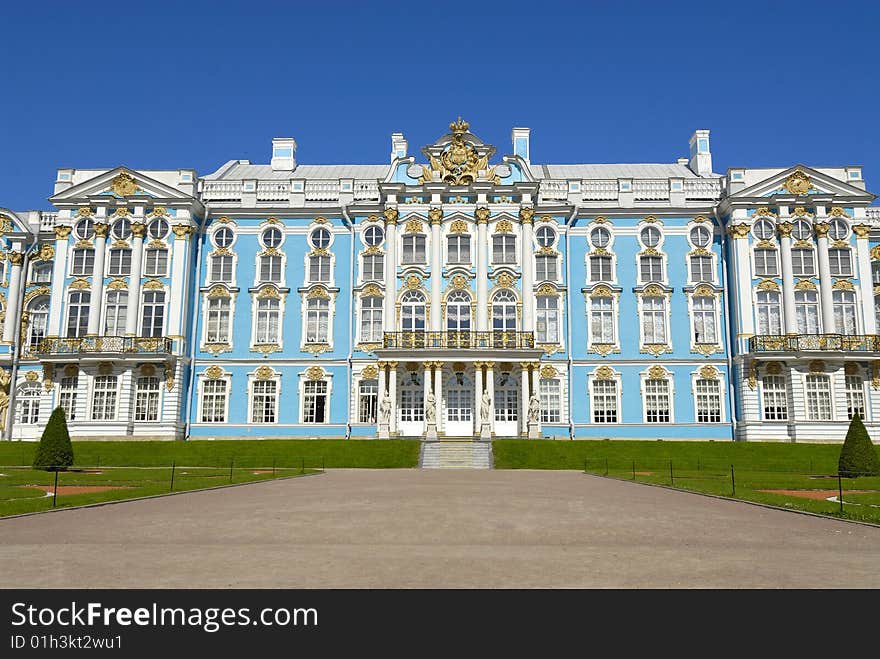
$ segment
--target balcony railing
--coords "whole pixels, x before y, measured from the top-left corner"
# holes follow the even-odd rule
[[[880,335],[803,334],[799,335],[759,335],[750,338],[748,346],[750,352],[776,353],[838,351],[843,352],[880,352]]]
[[[44,355],[74,355],[107,353],[122,354],[128,353],[135,354],[169,354],[172,349],[172,339],[165,337],[138,337],[100,336],[98,337],[78,337],[74,338],[56,337],[49,337],[40,342],[33,350],[33,354]]]
[[[494,330],[492,331],[414,331],[392,332],[384,333],[383,347],[396,349],[535,349],[535,344],[533,332],[525,332]]]

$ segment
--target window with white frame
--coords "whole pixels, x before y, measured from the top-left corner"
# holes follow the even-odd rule
[[[280,309],[280,300],[276,298],[262,298],[257,300],[254,345],[278,344],[280,339],[280,328],[281,324]]]
[[[697,380],[695,384],[696,401],[696,419],[698,423],[720,423],[722,419],[721,408],[721,391],[720,382],[716,379],[706,379],[702,378]]]
[[[755,276],[766,277],[776,277],[779,273],[777,253],[775,249],[760,248],[754,250],[755,272]]]
[[[610,297],[592,297],[590,301],[590,325],[591,339],[593,343],[604,344],[614,344],[616,340],[614,305],[614,299]]]
[[[539,382],[540,415],[542,423],[559,423],[561,420],[561,384],[559,379],[545,379],[541,378]]]
[[[41,392],[39,384],[35,383],[29,383],[20,387],[18,394],[19,422],[22,424],[30,425],[38,423],[39,419],[40,401]]]
[[[365,244],[369,246],[379,246],[384,240],[384,231],[382,227],[377,225],[369,225],[364,231],[363,235]]]
[[[328,410],[328,384],[326,380],[310,380],[303,383],[303,389],[304,393],[303,398],[303,408],[302,413],[303,423],[326,423]]]
[[[847,248],[833,248],[828,250],[829,262],[830,269],[832,277],[849,277],[853,276],[853,272],[851,256],[851,250]]]
[[[159,417],[159,409],[160,381],[158,377],[152,376],[143,376],[136,379],[135,417],[135,421],[158,421]]]
[[[767,375],[762,379],[763,401],[763,419],[767,421],[784,421],[788,420],[788,399],[786,381],[785,377],[781,375]]]
[[[514,235],[506,234],[493,235],[492,244],[493,249],[492,254],[492,262],[495,264],[514,264],[516,261],[516,239]]]
[[[130,275],[131,271],[132,250],[125,248],[115,248],[110,250],[110,255],[108,273],[109,276],[125,276]]]
[[[690,256],[690,267],[691,281],[695,283],[702,282],[710,282],[714,281],[712,260],[712,256]]]
[[[275,423],[277,420],[277,414],[278,382],[275,380],[256,380],[252,382],[252,399],[251,404],[252,410],[251,423]]]
[[[38,284],[51,282],[53,267],[51,263],[33,263],[30,269],[30,283]],[[0,268],[0,281],[3,277],[2,268]]]
[[[463,332],[471,330],[471,297],[466,291],[452,291],[447,297],[446,310],[446,329],[449,331]]]
[[[836,332],[840,334],[852,335],[857,334],[856,305],[855,296],[854,291],[838,290],[833,292],[833,308]]]
[[[310,233],[309,239],[313,247],[317,249],[326,249],[331,244],[332,236],[329,230],[325,228],[318,228]]]
[[[753,226],[753,235],[760,240],[769,240],[775,233],[775,226],[769,219],[758,219]]]
[[[655,282],[663,282],[663,258],[660,256],[641,256],[639,260],[640,272],[640,279],[642,283]]]
[[[538,228],[535,234],[536,242],[542,247],[549,247],[553,245],[556,239],[556,233],[553,228],[545,225]]]
[[[691,242],[695,247],[702,248],[708,247],[712,240],[713,235],[711,230],[704,226],[699,225],[694,227],[690,230],[689,235]]]
[[[234,257],[231,255],[214,255],[210,257],[210,267],[209,280],[214,283],[232,283],[233,279],[233,265]]]
[[[279,255],[264,255],[259,257],[259,282],[281,283],[282,279],[282,257]],[[329,281],[329,257],[311,257],[312,259],[317,258],[328,258],[327,268],[328,278]],[[313,272],[310,266],[310,274]],[[325,281],[323,280],[311,280],[314,281]]]
[[[647,296],[642,299],[642,332],[643,344],[667,344],[667,339],[666,327],[667,319],[666,300],[665,296]]]
[[[559,301],[557,297],[553,296],[538,296],[536,306],[536,340],[540,343],[559,343]]]
[[[716,305],[716,300],[714,297],[702,296],[693,298],[692,306],[694,337],[694,343],[712,344],[716,344],[718,340],[716,329],[717,318]]]
[[[90,240],[95,235],[94,222],[91,218],[85,218],[77,223],[74,229],[74,233],[77,238],[81,240]]]
[[[401,297],[401,331],[423,331],[425,328],[425,319],[426,311],[424,295],[418,291],[408,291]]]
[[[815,421],[832,421],[832,401],[831,394],[830,377],[823,375],[812,374],[806,376],[806,408],[808,420]]]
[[[231,306],[229,298],[209,298],[207,303],[206,326],[206,342],[211,343],[225,343],[229,342],[230,336],[230,312]]]
[[[875,260],[871,262],[871,267],[872,283],[875,285],[880,284],[880,261]]]
[[[384,255],[378,254],[376,255],[367,255],[363,257],[363,268],[362,273],[364,281],[382,281],[384,278]]]
[[[426,263],[426,236],[422,235],[405,235],[402,239],[402,243],[401,264],[421,264]]]
[[[164,333],[165,305],[165,291],[145,291],[143,295],[141,336],[146,337],[161,337]]]
[[[652,226],[647,226],[640,230],[639,237],[644,246],[650,248],[657,247],[662,239],[662,234],[659,228]]]
[[[852,419],[857,412],[863,421],[866,417],[866,409],[864,383],[862,378],[859,374],[845,375],[845,388],[848,419]]]
[[[815,262],[812,249],[806,248],[797,248],[792,250],[791,254],[792,258],[792,265],[793,275],[797,277],[812,277],[816,275]]]
[[[125,333],[126,319],[128,303],[128,295],[127,291],[114,290],[107,293],[107,298],[105,316],[105,336],[123,336]]]
[[[78,376],[66,376],[62,378],[59,384],[59,405],[63,410],[67,421],[76,421],[77,394],[78,390]]]
[[[89,292],[75,291],[70,293],[69,298],[67,321],[67,337],[82,337],[86,335],[88,326],[90,301],[91,296]]]
[[[671,420],[671,405],[669,381],[666,379],[647,379],[644,383],[644,397],[645,417],[647,423],[669,423]]]
[[[447,262],[450,264],[469,264],[471,261],[470,246],[470,235],[457,234],[448,236],[447,241]]]
[[[558,279],[558,258],[554,255],[538,255],[536,258],[536,277],[537,281],[554,281]]]
[[[214,232],[212,237],[215,245],[220,248],[226,248],[232,245],[235,237],[231,228],[227,227],[221,227]]]
[[[846,238],[850,232],[846,222],[843,220],[838,218],[831,221],[829,225],[829,236],[834,240],[842,240]]]
[[[223,379],[207,379],[202,382],[201,423],[226,423],[226,411],[228,395],[228,390],[227,381]]]
[[[878,328],[880,328],[880,295],[875,295],[874,298],[875,325]]]
[[[331,256],[311,256],[309,259],[309,282],[329,283],[331,280]]]
[[[516,382],[508,372],[502,372],[496,380],[494,392],[494,417],[496,422],[515,422],[518,418],[518,401],[520,393]]]
[[[414,376],[413,381],[403,385],[400,394],[400,422],[424,422],[424,392],[420,378]],[[447,420],[452,421],[464,420],[458,418],[461,400],[459,396],[460,389],[450,386],[447,392]],[[472,403],[472,396],[468,401],[468,411]]]
[[[71,272],[71,276],[87,276],[92,275],[94,268],[95,254],[95,250],[91,248],[77,248],[72,251]]]
[[[111,231],[112,230],[113,237],[120,240],[127,240],[132,234],[131,225],[131,221],[125,218],[122,218],[113,223]]]
[[[593,411],[593,423],[617,423],[619,419],[618,412],[618,403],[617,384],[615,380],[598,379],[594,379],[591,400]]]
[[[494,296],[492,302],[492,329],[495,331],[515,331],[517,327],[516,296],[508,290],[500,290]]]
[[[613,281],[613,261],[611,256],[603,255],[592,255],[589,257],[590,271],[590,281],[597,282],[601,281],[606,282]]]
[[[372,424],[376,423],[378,404],[378,382],[374,379],[360,380],[358,388],[358,423]]]
[[[147,227],[147,233],[150,238],[154,240],[160,240],[165,238],[169,232],[170,226],[169,222],[163,218],[156,218],[149,223]]]
[[[308,300],[306,312],[306,343],[327,343],[329,338],[329,313],[330,303],[328,298],[313,298]]]
[[[772,291],[758,291],[756,296],[758,335],[780,335],[782,332],[782,326],[780,296],[778,292]]]
[[[611,232],[606,227],[596,227],[590,234],[589,238],[592,245],[597,248],[605,248],[609,245],[611,238]]]
[[[0,281],[5,281],[6,277],[6,261],[4,260],[0,260]]]
[[[382,298],[371,296],[361,298],[361,320],[360,329],[362,342],[371,343],[381,342],[383,337],[382,319],[383,311],[383,302]]]
[[[820,329],[819,320],[819,309],[818,292],[809,290],[795,291],[795,308],[799,333],[804,334],[818,334]]]
[[[150,277],[161,277],[167,275],[168,263],[168,250],[164,248],[149,248],[145,250],[145,260],[144,275]],[[215,258],[225,258],[229,259],[229,279],[224,281],[231,282],[231,266],[232,256],[226,257],[212,257]]]
[[[92,400],[92,420],[113,420],[116,416],[117,390],[118,380],[117,376],[111,375],[103,375],[94,377]]]
[[[27,330],[27,345],[30,350],[35,350],[47,335],[49,308],[49,299],[46,297],[40,297],[33,300],[29,303],[27,308],[29,319]]]

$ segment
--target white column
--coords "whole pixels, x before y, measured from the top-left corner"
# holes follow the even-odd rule
[[[495,401],[494,386],[494,376],[493,372],[494,362],[486,362],[487,369],[486,374],[486,388],[489,394],[490,399],[489,422],[490,429],[494,432]]]
[[[72,228],[68,226],[55,226],[55,233],[56,237],[50,300],[50,307],[47,332],[49,336],[60,336],[62,324],[62,307],[64,299],[64,284],[66,279],[68,247],[68,238]]]
[[[95,237],[94,242],[95,255],[90,294],[90,302],[87,335],[97,336],[99,332],[103,302],[104,265],[106,249],[106,240],[108,225],[104,222],[95,221],[94,226]]]
[[[729,233],[732,240],[731,250],[734,258],[734,270],[737,279],[735,283],[736,310],[738,334],[735,341],[740,344],[740,351],[744,350],[747,337],[753,335],[755,331],[754,308],[751,293],[753,287],[752,280],[752,268],[750,256],[750,242],[749,238],[750,226],[744,223],[731,225]]]
[[[476,210],[477,222],[477,238],[475,247],[476,259],[476,279],[477,296],[476,331],[487,331],[489,326],[488,317],[488,280],[487,257],[488,253],[487,244],[487,223],[489,215],[488,209],[480,208]]]
[[[443,394],[442,387],[443,362],[435,362],[434,375],[434,387],[436,419],[438,433],[442,430],[443,423],[441,418],[442,408],[442,398]]]
[[[853,227],[856,237],[858,273],[863,313],[863,333],[871,335],[877,333],[876,320],[874,309],[874,299],[869,242],[869,236],[870,226],[862,224]]]
[[[792,241],[791,234],[793,226],[791,222],[786,221],[777,224],[780,240],[780,250],[783,287],[784,329],[787,334],[797,334],[797,324],[795,308],[794,282],[792,256]]]
[[[475,384],[474,391],[474,401],[472,411],[472,415],[474,423],[474,433],[477,434],[480,430],[480,403],[483,390],[482,375],[482,366],[483,362],[474,362],[474,380]]]
[[[441,307],[441,291],[443,260],[442,239],[441,234],[442,212],[438,209],[431,209],[431,239],[432,243],[431,258],[431,308],[430,331],[442,331]]]
[[[16,318],[18,317],[19,297],[19,291],[21,283],[22,272],[22,268],[24,257],[23,253],[19,251],[9,251],[8,256],[11,265],[7,303],[5,311],[5,319],[3,329],[3,343],[11,343],[15,340],[16,334]],[[14,410],[8,410],[7,414],[13,414]],[[14,387],[17,383],[12,383],[10,386]]]
[[[814,230],[817,237],[820,286],[820,296],[823,327],[823,333],[836,333],[836,328],[834,320],[832,282],[829,259],[828,238],[829,224],[826,220],[814,223]]]
[[[522,330],[526,332],[534,332],[533,293],[534,283],[533,224],[534,209],[524,207],[520,212],[522,232],[521,241],[521,255],[523,310],[523,325]]]
[[[528,363],[521,361],[521,400],[518,414],[519,416],[519,426],[522,433],[528,433],[528,409],[530,396],[529,387]]]
[[[390,380],[390,389],[389,394],[391,398],[392,406],[389,428],[390,433],[396,432],[398,427],[397,418],[398,412],[397,389],[397,368],[398,362],[394,361],[395,362],[389,362],[390,370],[389,374]]]
[[[386,368],[386,363],[380,361],[378,364],[378,401],[377,405],[380,404],[387,389]]]
[[[385,292],[383,314],[383,325],[385,333],[397,331],[395,313],[396,293],[396,284],[397,278],[396,274],[397,264],[396,252],[398,211],[394,208],[387,208],[384,214],[386,219],[385,228],[386,235],[385,242],[386,247],[384,271],[385,277]]]
[[[431,370],[433,362],[428,361],[422,363],[423,369],[423,406],[425,410],[424,419],[424,426],[426,432],[427,430],[427,418],[428,396],[431,393],[433,384],[433,379]],[[436,400],[435,402],[435,427],[436,425]]]
[[[128,289],[128,305],[126,311],[126,317],[125,332],[126,336],[136,336],[138,332],[137,324],[138,316],[138,311],[141,305],[140,299],[141,281],[143,258],[143,247],[145,228],[145,223],[133,221],[131,225],[132,237],[132,263]]]
[[[185,225],[178,225],[173,227],[174,238],[171,256],[171,276],[168,325],[165,334],[175,340],[182,340],[184,321],[187,305],[187,293],[189,289],[188,279],[190,274],[189,259],[189,241],[193,231],[192,227]],[[133,262],[136,258],[140,264],[144,260],[135,253],[133,248]],[[139,238],[138,241],[141,252],[143,248],[143,238]]]

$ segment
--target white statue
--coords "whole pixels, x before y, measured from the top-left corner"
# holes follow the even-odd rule
[[[540,401],[537,395],[533,393],[529,401],[528,412],[528,418],[530,423],[538,423],[540,414]]]
[[[392,404],[390,394],[386,391],[383,396],[379,409],[379,421],[380,425],[388,425],[390,421]]]
[[[488,392],[484,390],[481,400],[480,412],[481,418],[482,423],[489,423],[491,402],[491,399]]]
[[[436,400],[433,392],[428,392],[426,399],[426,408],[425,410],[426,420],[428,424],[436,424]]]

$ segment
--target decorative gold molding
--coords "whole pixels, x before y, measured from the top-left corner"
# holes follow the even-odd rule
[[[399,215],[399,211],[395,208],[386,208],[383,212],[385,219],[386,224],[391,225],[396,225],[398,221]]]
[[[512,233],[513,229],[513,225],[508,219],[502,219],[495,223],[494,233],[498,234],[503,233]]]
[[[662,380],[667,378],[669,374],[667,370],[663,366],[657,365],[652,365],[647,371],[647,375],[648,379],[657,380]]]
[[[457,219],[451,223],[449,228],[449,232],[455,234],[461,234],[468,233],[468,226],[466,222],[461,219]]]
[[[373,365],[366,365],[361,372],[361,379],[376,379],[378,376],[378,368]]]
[[[132,222],[130,227],[133,238],[142,238],[145,236],[146,226],[143,222]]]
[[[468,278],[461,274],[457,274],[452,277],[451,285],[454,290],[463,290],[468,288]]]
[[[835,206],[830,209],[829,215],[832,217],[841,217],[848,218],[847,214],[842,207],[837,207]]]
[[[323,368],[319,366],[310,366],[305,372],[306,379],[313,381],[322,380],[325,376],[325,372]]]
[[[34,299],[38,297],[45,296],[49,296],[51,292],[50,288],[45,286],[41,286],[27,292],[24,297],[24,303],[25,307]]]
[[[384,293],[380,287],[376,284],[367,284],[362,290],[360,294],[360,298],[371,297],[384,297]]]
[[[844,365],[844,371],[846,375],[859,375],[861,371],[857,363],[851,362],[846,362]]]
[[[615,380],[615,374],[612,368],[606,365],[604,365],[597,368],[593,373],[593,375],[596,380]]]
[[[261,381],[273,379],[276,375],[275,371],[270,367],[266,365],[260,365],[254,372],[254,378]]]
[[[777,375],[781,374],[782,370],[781,365],[777,362],[768,362],[765,367],[765,373],[769,375]]]
[[[826,369],[825,362],[821,360],[812,360],[809,365],[809,369],[811,374],[818,374],[825,373]]]
[[[779,291],[780,287],[778,283],[770,279],[765,279],[760,282],[757,286],[757,290],[762,291]]]
[[[848,290],[850,291],[854,290],[854,286],[852,282],[848,280],[844,279],[837,279],[832,286],[832,290]]]
[[[407,221],[405,225],[405,233],[424,233],[424,227],[423,223],[418,219],[414,218]]]
[[[741,224],[730,225],[728,229],[729,236],[735,239],[743,239],[748,237],[750,230],[750,225],[745,223],[739,223]]]
[[[510,273],[503,272],[496,277],[495,282],[496,286],[500,288],[512,288],[514,283],[514,278]]]
[[[211,343],[206,343],[204,346],[204,350],[209,353],[213,355],[226,352],[230,352],[232,349],[231,345],[227,342],[213,342]]]
[[[558,372],[556,368],[552,365],[546,364],[540,368],[539,372],[541,379],[552,379],[558,377]]]
[[[77,209],[75,217],[90,217],[94,214],[90,207],[81,207]]]
[[[533,222],[535,212],[534,208],[528,207],[524,207],[520,209],[519,214],[520,220],[522,224],[532,224]]]
[[[188,239],[194,232],[194,228],[190,226],[186,225],[182,225],[178,224],[173,226],[172,230],[175,236],[179,239]]]
[[[41,244],[38,254],[38,259],[42,261],[49,261],[53,259],[55,255],[55,249],[52,245],[48,244]]]
[[[428,214],[429,219],[431,225],[442,224],[443,212],[441,208],[434,207],[429,209]]]
[[[719,374],[718,370],[715,366],[707,365],[700,368],[698,372],[701,378],[708,379],[717,379]]]
[[[72,230],[71,226],[58,225],[54,229],[56,240],[66,240],[69,236]]]
[[[38,373],[33,370],[28,370],[25,375],[25,380],[29,382],[34,382],[38,381],[39,377]]]
[[[792,234],[794,224],[788,221],[783,221],[776,225],[777,232],[780,238],[790,238]]]
[[[160,280],[154,279],[148,279],[142,286],[142,290],[164,290],[164,286]]]
[[[802,279],[798,280],[794,287],[795,290],[817,290],[816,284],[810,280]]]
[[[830,222],[816,222],[813,226],[814,232],[817,238],[827,237],[830,227]]]
[[[305,299],[330,299],[331,297],[329,290],[323,286],[318,285],[314,287],[308,291],[305,295]]]
[[[490,216],[490,212],[489,208],[485,207],[479,207],[475,209],[474,214],[478,224],[487,224],[488,220]]]
[[[209,379],[219,379],[223,377],[225,373],[222,367],[215,365],[211,365],[204,371],[204,375]]]
[[[232,296],[229,290],[224,286],[220,284],[216,284],[209,289],[207,293],[207,298],[231,298]]]
[[[785,181],[783,187],[791,194],[802,196],[806,194],[810,188],[811,182],[810,178],[802,171],[798,169],[789,176]]]
[[[87,280],[82,278],[77,278],[67,287],[71,290],[89,290],[91,286]]]
[[[140,189],[134,179],[126,172],[121,172],[111,181],[111,188],[112,192],[119,196],[125,197],[134,194],[140,190]]]
[[[870,225],[862,224],[852,225],[852,229],[857,239],[868,239],[870,235],[871,227]]]

